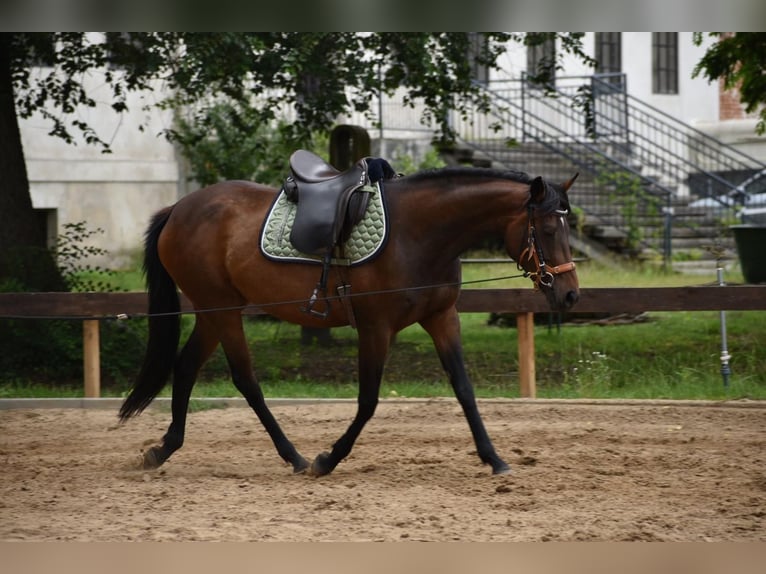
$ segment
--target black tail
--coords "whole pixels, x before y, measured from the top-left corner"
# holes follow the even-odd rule
[[[139,374],[133,388],[121,406],[118,417],[123,421],[142,412],[164,387],[173,369],[180,337],[180,302],[175,283],[160,261],[157,248],[159,236],[166,224],[172,210],[172,206],[155,213],[146,232],[144,246],[144,269],[149,297],[149,335],[146,354]]]

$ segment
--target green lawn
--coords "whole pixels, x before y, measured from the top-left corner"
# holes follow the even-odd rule
[[[538,396],[572,398],[766,399],[766,312],[727,312],[727,332],[732,371],[727,388],[722,381],[720,357],[720,312],[647,313],[639,322],[624,325],[568,324],[556,325],[553,317],[540,316],[535,331]],[[252,348],[256,373],[268,397],[352,397],[356,395],[355,331],[350,328],[333,329],[334,348],[299,345],[300,328],[284,323],[248,318],[245,326]],[[466,362],[478,396],[485,397],[518,397],[516,328],[488,326],[486,313],[461,315]],[[400,332],[392,349],[384,378],[381,396],[427,397],[452,395],[427,334],[417,325]],[[657,270],[585,262],[578,265],[581,287],[677,286],[714,283],[716,276],[667,273]],[[194,396],[238,396],[229,379],[223,355],[219,350],[204,369]],[[0,396],[81,396],[82,390],[78,381],[63,386],[6,379],[0,385]],[[518,274],[514,264],[465,264],[464,279],[468,282]],[[528,279],[515,278],[467,285],[472,288],[532,287]],[[103,395],[124,395],[133,371],[129,368],[122,381],[105,381]],[[743,282],[737,269],[725,274],[727,283]],[[140,279],[140,273],[125,274],[132,289]],[[194,319],[185,316],[184,327],[188,331]],[[136,371],[141,357],[135,357]]]

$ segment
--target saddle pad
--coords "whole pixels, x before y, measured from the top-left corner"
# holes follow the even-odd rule
[[[385,242],[388,226],[383,197],[377,182],[362,189],[372,193],[363,219],[352,230],[342,252],[344,258],[331,260],[333,265],[358,265],[374,257]],[[287,199],[285,192],[281,190],[267,216],[260,239],[260,248],[267,258],[279,261],[294,261],[318,263],[322,262],[321,256],[306,254],[297,250],[290,241],[290,234],[298,205]]]

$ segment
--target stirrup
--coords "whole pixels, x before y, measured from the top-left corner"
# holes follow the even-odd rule
[[[306,307],[301,307],[301,311],[310,315],[324,319],[330,314],[330,302],[326,297],[326,289],[320,289],[319,283],[314,289]],[[314,309],[315,306],[319,300],[319,295],[320,291],[324,294],[322,298],[325,300],[325,308],[321,311]]]
[[[329,315],[331,308],[330,301],[327,297],[327,280],[332,257],[332,249],[329,249],[323,259],[322,266],[322,273],[319,281],[315,287],[309,299],[306,307],[301,307],[301,311],[316,317],[324,319]],[[325,307],[323,311],[314,310],[314,308],[320,298],[320,292],[325,302]]]

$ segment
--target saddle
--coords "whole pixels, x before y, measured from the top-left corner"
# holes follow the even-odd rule
[[[321,276],[303,311],[312,315],[324,318],[329,315],[330,301],[326,296],[329,269],[335,248],[344,244],[355,225],[361,221],[367,208],[370,196],[375,190],[368,184],[397,176],[386,160],[375,158],[363,158],[343,173],[327,163],[320,157],[306,150],[297,150],[290,157],[290,173],[282,186],[286,197],[297,205],[290,240],[294,247],[305,254],[323,255],[323,264]],[[350,285],[339,285],[338,291],[348,315],[350,324],[356,326],[352,308],[347,296],[350,291]],[[325,307],[322,311],[314,309],[321,296],[324,296]]]
[[[370,182],[367,158],[362,159],[345,171],[338,170],[313,153],[305,150],[297,150],[290,158],[290,174],[286,179],[283,186],[286,197],[297,205],[295,218],[290,237],[291,242],[299,251],[309,254],[324,254],[345,241],[353,228],[363,217],[369,200],[369,191],[362,188]]]

